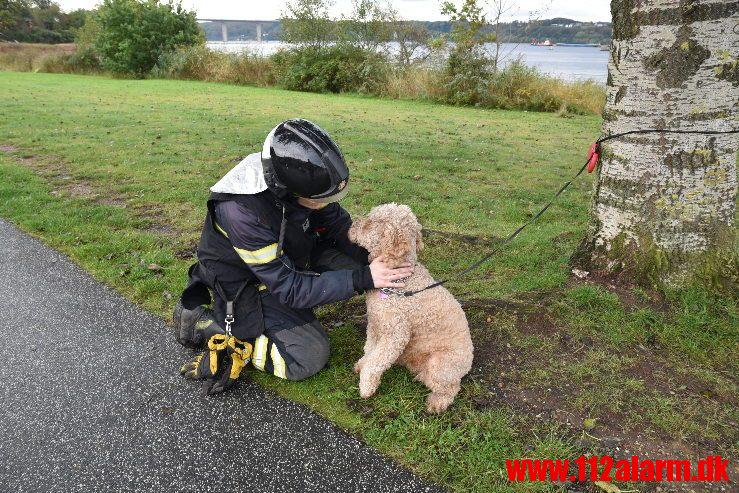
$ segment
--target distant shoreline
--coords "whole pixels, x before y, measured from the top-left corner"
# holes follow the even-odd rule
[[[502,43],[501,48],[501,59],[503,66],[520,57],[525,64],[536,68],[544,74],[571,82],[591,80],[604,85],[607,78],[607,72],[608,52],[600,51],[598,46],[569,45],[563,44],[552,47],[538,46],[532,46],[528,43]],[[233,53],[238,53],[246,51],[263,56],[269,56],[283,48],[288,48],[292,45],[279,41],[258,41],[208,41],[207,46],[212,50]],[[394,50],[394,43],[390,43],[390,52]],[[494,45],[490,43],[489,48],[492,53]]]
[[[596,21],[592,22],[584,22],[566,18],[559,17],[532,21],[515,21],[499,24],[498,32],[503,42],[508,43],[529,43],[534,39],[540,40],[549,39],[556,44],[569,43],[585,43],[597,45],[611,43],[612,23]],[[261,33],[261,39],[265,41],[279,41],[281,36],[281,25],[279,20],[240,20],[198,19],[204,30],[208,41],[217,41],[222,40],[222,24],[226,22],[229,39],[257,40],[257,32]],[[409,20],[408,22],[427,29],[433,37],[449,34],[453,28],[450,21],[417,21]],[[493,32],[493,26],[486,26],[486,32]]]

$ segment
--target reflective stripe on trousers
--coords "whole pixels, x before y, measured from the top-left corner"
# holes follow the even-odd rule
[[[276,345],[270,341],[267,336],[262,335],[255,339],[252,361],[253,366],[260,371],[267,371],[282,379],[287,379],[287,370],[285,361]]]

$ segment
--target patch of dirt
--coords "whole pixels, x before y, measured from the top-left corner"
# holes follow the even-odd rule
[[[159,204],[150,204],[141,205],[135,206],[135,215],[139,218],[143,219],[148,223],[144,230],[158,235],[169,236],[176,236],[176,231],[167,220],[167,216],[163,206]]]
[[[184,260],[190,260],[190,259],[194,260],[197,255],[197,243],[187,247],[178,249],[174,251],[174,256],[179,259]]]
[[[345,402],[349,408],[357,412],[364,417],[368,417],[372,415],[375,411],[374,406],[366,400],[359,398],[347,398]]]
[[[495,238],[489,238],[481,236],[469,235],[445,231],[424,228],[423,231],[424,236],[437,237],[439,237],[459,241],[474,244],[482,244],[496,241]]]
[[[356,297],[339,303],[318,308],[318,315],[321,322],[329,332],[338,323],[350,322],[354,324],[361,337],[366,336],[366,327],[367,323],[366,306],[364,299]]]
[[[644,274],[640,272],[633,266],[639,262],[635,258],[635,252],[632,247],[625,256],[620,269],[613,271],[608,269],[604,269],[602,265],[593,262],[588,255],[586,245],[582,242],[570,259],[570,265],[574,267],[572,279],[570,285],[581,283],[601,286],[610,292],[618,296],[623,305],[628,309],[650,308],[660,312],[667,312],[669,308],[668,303],[660,293],[652,289],[647,289],[635,281],[635,279],[643,278]]]
[[[75,182],[72,182],[62,188],[66,193],[73,197],[95,199],[98,195],[97,191],[88,183],[83,181],[79,181]]]
[[[651,344],[651,348],[644,347],[636,348],[640,355],[636,359],[635,364],[630,368],[629,375],[642,380],[646,387],[667,394],[674,396],[691,395],[713,400],[719,403],[727,404],[739,409],[739,396],[732,394],[727,394],[719,391],[710,384],[692,375],[679,374],[666,370],[665,366],[653,355],[662,349]]]
[[[668,311],[669,307],[666,301],[662,295],[656,291],[652,290],[644,290],[623,276],[598,272],[591,272],[583,279],[579,279],[573,276],[568,286],[573,286],[578,284],[597,285],[616,295],[624,306],[628,309],[633,310],[644,308],[649,308],[663,313]],[[640,290],[648,297],[639,296],[636,290]]]
[[[119,208],[123,208],[123,209],[127,208],[127,202],[125,198],[121,196],[113,196],[111,197],[102,197],[97,201],[99,204]]]
[[[481,309],[490,314],[495,314],[505,310],[525,310],[530,307],[525,303],[511,300],[497,299],[476,299],[464,300],[460,299],[459,301],[463,308],[474,308]]]
[[[548,336],[553,336],[559,334],[559,330],[555,323],[555,320],[544,310],[536,310],[529,312],[521,312],[517,313],[517,320],[516,324],[520,332],[524,334],[536,334]]]
[[[146,232],[147,231],[158,234],[167,236],[171,236],[175,234],[175,229],[169,225],[161,223],[152,223],[146,228]]]
[[[73,180],[65,163],[58,160],[48,159],[44,159],[32,154],[24,154],[15,158],[21,164],[32,169],[38,175],[48,180],[54,181],[65,180],[63,181]]]

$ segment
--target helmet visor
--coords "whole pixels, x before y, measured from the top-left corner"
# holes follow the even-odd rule
[[[346,183],[341,189],[334,193],[330,195],[323,197],[307,197],[317,202],[326,204],[339,201],[343,199],[347,195],[349,188]]]

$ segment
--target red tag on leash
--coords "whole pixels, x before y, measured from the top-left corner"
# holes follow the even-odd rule
[[[594,142],[591,146],[588,152],[587,172],[590,173],[596,168],[599,160],[599,146],[598,142]]]

